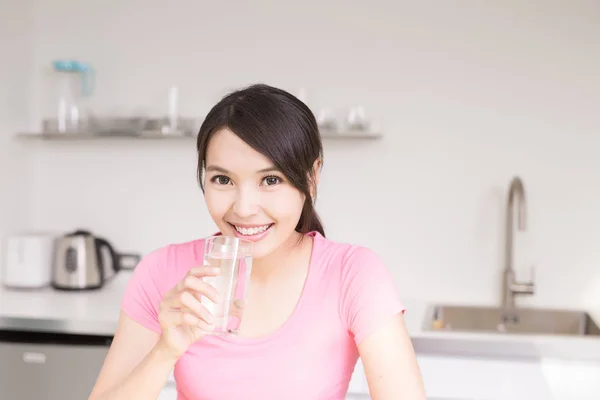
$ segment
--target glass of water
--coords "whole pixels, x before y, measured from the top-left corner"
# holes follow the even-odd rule
[[[200,302],[213,314],[215,323],[214,330],[209,334],[219,335],[237,334],[241,324],[244,305],[248,290],[253,259],[252,255],[253,243],[249,241],[235,237],[223,236],[215,236],[205,239],[204,260],[204,265],[219,268],[220,272],[217,276],[203,277],[204,281],[215,287],[220,297],[220,302],[216,303],[204,296]]]

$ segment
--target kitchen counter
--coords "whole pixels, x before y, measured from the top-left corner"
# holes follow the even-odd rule
[[[124,290],[131,276],[132,271],[123,271],[118,274],[100,290],[80,291],[61,291],[50,288],[21,290],[22,289],[10,289],[0,286],[0,329],[13,329],[65,333],[103,335],[112,336],[116,330],[120,309],[120,304]]]
[[[71,292],[59,291],[49,288],[38,290],[17,290],[0,287],[0,329],[8,329],[112,336],[116,329],[123,292],[131,275],[131,271],[122,271],[101,290]],[[508,358],[522,358],[531,359],[554,358],[568,360],[584,360],[600,362],[600,337],[568,337],[549,335],[509,335],[495,334],[427,331],[422,329],[424,318],[428,310],[428,304],[416,301],[405,300],[407,311],[405,315],[407,327],[417,353],[469,357]]]

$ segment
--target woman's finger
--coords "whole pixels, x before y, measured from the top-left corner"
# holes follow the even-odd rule
[[[167,311],[159,315],[159,321],[162,327],[170,327],[189,326],[196,329],[206,332],[212,331],[213,325],[199,318],[190,312],[186,311],[170,310],[172,311]]]
[[[229,315],[232,316],[236,317],[240,319],[242,318],[245,302],[243,299],[235,299],[231,304],[231,306],[229,311]]]
[[[184,325],[188,325],[193,326],[199,323],[200,319],[192,314],[188,312],[184,312],[177,310],[171,310],[160,313],[158,318],[160,323],[162,327],[175,327]]]
[[[172,309],[180,309],[182,305],[180,300],[181,296],[181,291],[175,291],[170,294],[164,296],[159,306],[159,311],[168,311]]]
[[[181,297],[180,298],[182,306],[183,306],[189,309],[199,318],[205,321],[210,324],[214,322],[214,317],[208,310],[193,294],[187,291],[181,293]]]
[[[194,276],[199,278],[207,276],[218,276],[220,273],[220,268],[216,267],[206,266],[200,266],[198,267],[193,267],[189,270],[187,275],[189,275]]]
[[[219,293],[217,291],[213,286],[202,280],[202,279],[192,275],[187,275],[182,281],[182,290],[191,290],[196,292],[201,295],[205,296],[215,303],[219,303],[220,299]]]

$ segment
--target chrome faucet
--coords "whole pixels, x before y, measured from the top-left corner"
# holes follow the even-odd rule
[[[520,295],[533,295],[535,291],[535,284],[532,270],[532,277],[530,282],[517,282],[515,278],[515,272],[513,266],[513,233],[514,207],[515,202],[518,198],[518,220],[517,229],[524,232],[526,228],[526,200],[524,186],[522,180],[518,177],[514,177],[511,182],[509,189],[508,196],[506,222],[505,264],[503,274],[502,297],[502,306],[506,309],[510,309],[515,307],[515,296]]]

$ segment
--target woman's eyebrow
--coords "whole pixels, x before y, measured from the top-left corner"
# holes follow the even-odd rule
[[[207,172],[211,172],[211,171],[224,173],[228,173],[230,172],[221,167],[213,165],[209,165],[206,169]]]
[[[256,172],[260,173],[277,172],[281,171],[276,167],[274,166],[266,168],[265,168],[258,171]]]
[[[226,169],[222,167],[215,165],[208,165],[206,169],[207,172],[218,172],[226,174],[228,174],[231,172]],[[273,166],[258,170],[257,173],[280,172],[280,171],[277,167]]]

